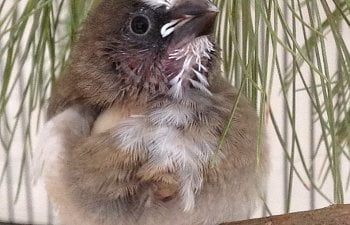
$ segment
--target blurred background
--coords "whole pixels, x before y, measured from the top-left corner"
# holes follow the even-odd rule
[[[335,203],[350,203],[350,50],[350,0],[216,0],[215,3],[222,9],[216,32],[216,37],[222,48],[223,62],[222,68],[223,74],[253,102],[260,117],[260,127],[267,126],[272,164],[264,206],[254,216],[271,215],[323,207]],[[64,68],[70,52],[70,46],[78,37],[78,32],[89,10],[94,7],[98,0],[0,0],[0,221],[39,224],[50,224],[54,222],[53,212],[42,183],[33,183],[32,159],[35,152],[35,142],[37,134],[45,120],[45,105],[56,78]]]

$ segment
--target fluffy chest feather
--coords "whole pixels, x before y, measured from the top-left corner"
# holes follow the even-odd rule
[[[136,151],[147,151],[148,158],[147,163],[142,166],[139,173],[144,173],[151,177],[163,172],[170,172],[176,174],[179,190],[177,190],[179,197],[183,202],[185,210],[193,209],[195,202],[195,194],[201,190],[205,176],[204,171],[208,168],[211,158],[214,153],[217,140],[213,133],[210,129],[200,129],[201,123],[198,119],[198,113],[194,110],[182,104],[169,104],[153,108],[144,114],[138,114],[131,111],[121,110],[120,107],[114,107],[106,111],[99,116],[94,125],[93,134],[106,131],[106,129],[117,129],[117,135],[124,149],[131,152]]]

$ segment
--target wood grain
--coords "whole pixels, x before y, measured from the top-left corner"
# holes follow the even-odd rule
[[[293,213],[276,216],[273,216],[265,218],[256,219],[244,221],[234,222],[222,224],[223,225],[350,225],[350,205],[334,205],[329,207],[321,209],[310,211]]]

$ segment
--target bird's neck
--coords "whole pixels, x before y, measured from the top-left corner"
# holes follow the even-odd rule
[[[172,49],[170,46],[167,56],[162,62],[165,74],[168,80],[169,92],[170,95],[175,98],[183,98],[185,92],[191,89],[195,90],[209,96],[212,94],[209,89],[210,84],[209,80],[211,65],[214,56],[215,48],[214,44],[210,41],[208,37],[204,36],[204,37],[197,38],[193,41],[180,48]]]

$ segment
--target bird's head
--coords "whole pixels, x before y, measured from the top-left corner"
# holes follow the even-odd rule
[[[86,100],[92,103],[102,106],[108,106],[116,102],[127,101],[140,98],[147,99],[162,95],[167,95],[173,98],[185,98],[188,91],[197,91],[205,95],[211,95],[210,89],[211,71],[217,67],[217,58],[216,48],[211,36],[218,10],[209,0],[104,0],[89,17],[81,33],[80,39],[73,50],[71,68],[75,77],[75,84]]]

